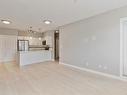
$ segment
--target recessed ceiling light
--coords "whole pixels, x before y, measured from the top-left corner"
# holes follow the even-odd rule
[[[1,19],[2,23],[7,24],[11,24],[11,22],[7,20],[2,20]]]
[[[41,37],[39,37],[39,40],[41,40]]]
[[[34,37],[30,37],[31,41],[33,38]]]
[[[44,23],[47,24],[51,24],[52,21],[48,20],[45,20]]]
[[[59,30],[56,30],[55,33],[59,33]]]

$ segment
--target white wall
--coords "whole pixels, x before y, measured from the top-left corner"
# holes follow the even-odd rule
[[[120,18],[125,17],[127,16],[127,7],[122,8],[118,9],[106,13],[89,18],[84,20],[67,25],[60,28],[60,60],[61,62],[73,65],[90,69],[102,72],[119,76],[120,74]]]
[[[14,29],[1,28],[0,29],[0,35],[13,35],[17,36],[18,35],[18,31]]]

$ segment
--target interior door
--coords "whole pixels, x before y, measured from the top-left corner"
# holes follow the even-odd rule
[[[14,61],[16,56],[16,48],[17,44],[16,46],[17,37],[15,36],[4,35],[0,35],[0,63],[11,61]]]

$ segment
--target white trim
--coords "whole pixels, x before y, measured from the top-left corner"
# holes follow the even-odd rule
[[[122,19],[124,18],[120,19],[120,76],[122,79],[123,75],[123,23],[124,19]]]
[[[122,78],[118,76],[113,75],[104,73],[97,71],[89,69],[76,66],[64,63],[60,62],[59,63],[59,64],[68,66],[69,67],[70,67],[84,71],[96,74],[103,76],[108,77],[119,80],[126,81],[127,81],[127,79],[122,77]]]
[[[15,60],[11,60],[9,61],[1,61],[0,64],[6,64],[15,63],[17,61]]]
[[[126,20],[127,22],[127,17],[123,17],[125,18],[121,18],[120,21],[120,77],[126,79],[127,79],[127,77],[124,76],[124,49],[123,51],[124,47],[124,37],[123,24]]]

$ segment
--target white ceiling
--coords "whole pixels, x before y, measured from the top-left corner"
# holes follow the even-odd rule
[[[53,29],[59,26],[60,26],[74,22],[82,19],[87,18],[91,16],[99,14],[103,12],[111,10],[117,8],[127,5],[127,0],[0,0],[0,19],[8,19],[13,22],[12,23],[11,25],[5,25],[0,22],[0,27],[15,28],[15,29],[26,30],[31,26],[33,26],[34,30],[38,30],[38,28],[41,28],[41,31],[44,31]],[[45,25],[43,22],[43,20],[45,20],[48,19],[52,21],[52,24],[50,25]]]

